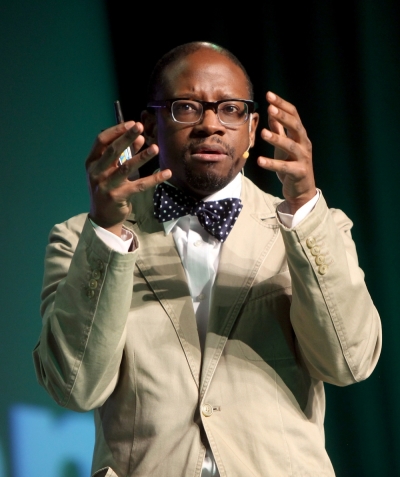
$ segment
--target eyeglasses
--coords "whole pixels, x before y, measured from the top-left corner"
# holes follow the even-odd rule
[[[178,123],[187,124],[195,124],[201,121],[206,109],[211,109],[216,113],[219,120],[223,125],[234,126],[238,126],[247,122],[250,114],[254,112],[258,105],[255,101],[240,99],[229,99],[212,102],[175,98],[177,99],[160,100],[152,101],[147,104],[147,108],[168,108],[174,121]]]

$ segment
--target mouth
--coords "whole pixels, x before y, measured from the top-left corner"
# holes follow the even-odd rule
[[[210,161],[215,162],[220,161],[225,159],[228,155],[226,148],[221,145],[213,144],[201,144],[196,146],[191,149],[191,155],[194,159],[202,161]]]

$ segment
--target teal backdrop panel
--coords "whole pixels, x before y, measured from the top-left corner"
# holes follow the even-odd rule
[[[1,202],[1,340],[0,353],[1,365],[0,420],[0,477],[85,477],[89,475],[94,436],[91,414],[75,414],[58,408],[36,381],[31,354],[41,328],[39,309],[44,253],[49,231],[53,224],[88,209],[88,197],[84,169],[84,161],[93,140],[100,130],[113,124],[113,100],[117,99],[106,11],[102,2],[97,0],[41,1],[16,0],[12,2],[0,1],[0,74]]]

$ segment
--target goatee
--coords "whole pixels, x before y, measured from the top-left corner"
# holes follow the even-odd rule
[[[210,195],[215,192],[225,187],[233,178],[233,162],[228,172],[225,176],[221,176],[215,173],[213,169],[213,163],[209,164],[208,170],[200,174],[197,172],[195,172],[191,169],[186,160],[183,161],[186,181],[189,186],[193,189],[206,192]]]
[[[191,141],[182,152],[182,163],[184,167],[185,177],[187,183],[192,189],[205,192],[210,195],[225,187],[233,179],[234,167],[235,148],[234,148],[227,144],[219,138],[213,138],[212,142],[222,145],[231,159],[231,166],[227,174],[223,176],[214,172],[215,163],[210,162],[207,166],[207,170],[205,172],[199,173],[192,170],[190,163],[188,163],[186,156],[187,152],[193,147],[209,141],[206,141],[207,138],[200,139]]]

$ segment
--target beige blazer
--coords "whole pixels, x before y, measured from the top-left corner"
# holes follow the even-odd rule
[[[341,211],[328,209],[322,196],[313,210],[293,231],[278,224],[275,209],[280,200],[262,192],[245,178],[242,189],[243,211],[223,247],[212,299],[204,356],[201,352],[192,303],[184,270],[171,234],[166,237],[162,226],[153,217],[152,190],[134,198],[135,215],[125,224],[135,233],[138,247],[134,253],[121,254],[110,249],[97,237],[84,213],[52,228],[47,252],[42,299],[43,329],[33,355],[38,379],[60,406],[79,411],[95,409],[96,439],[92,470],[94,475],[120,477],[148,476],[161,477],[200,476],[206,435],[222,477],[321,477],[334,475],[324,444],[323,424],[325,405],[323,381],[342,386],[365,379],[373,370],[380,352],[380,320],[366,288],[350,232],[351,222]]]

